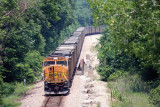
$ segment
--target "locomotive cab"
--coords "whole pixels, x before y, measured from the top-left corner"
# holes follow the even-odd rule
[[[68,59],[67,59],[63,57],[50,57],[46,58],[43,62],[43,66],[44,78],[44,88],[45,94],[66,94],[68,91],[69,86],[68,73]]]

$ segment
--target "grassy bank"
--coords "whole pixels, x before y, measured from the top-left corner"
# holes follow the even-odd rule
[[[7,83],[4,83],[2,87],[1,86],[2,94],[1,92],[2,101],[0,105],[0,107],[18,107],[20,104],[20,102],[16,102],[16,100],[20,98],[20,96],[25,94],[26,92],[27,91],[33,87],[33,85],[26,85],[25,87],[23,83],[9,83],[11,84]]]
[[[125,75],[120,77],[115,80],[110,80],[108,84],[108,85],[111,90],[112,98],[115,100],[112,100],[111,105],[113,107],[155,107],[150,103],[149,98],[149,94],[150,88],[142,81],[138,75],[134,75],[126,74]]]

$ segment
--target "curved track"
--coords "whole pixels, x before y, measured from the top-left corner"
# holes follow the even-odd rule
[[[46,98],[45,99],[42,107],[59,107],[63,104],[61,104],[63,97],[62,95],[58,96],[53,96],[55,95],[52,96],[51,94],[50,96],[46,96]]]

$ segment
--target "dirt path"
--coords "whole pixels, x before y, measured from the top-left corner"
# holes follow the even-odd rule
[[[40,82],[39,82],[36,84],[35,84],[34,88],[27,92],[27,95],[22,97],[19,101],[23,104],[20,105],[20,107],[41,107],[42,103],[43,105],[43,100],[45,99],[44,94],[44,82],[42,81]]]
[[[94,49],[94,47],[98,42],[98,40],[96,39],[100,38],[101,35],[93,35],[89,36],[86,36],[83,46],[81,54],[80,59],[85,58],[85,57],[87,53],[90,57],[90,65],[93,69],[89,74],[87,70],[85,71],[85,75],[75,75],[73,81],[72,86],[70,90],[69,95],[63,97],[62,104],[62,106],[60,107],[98,107],[96,106],[100,105],[100,107],[109,107],[110,101],[110,94],[108,89],[106,88],[107,84],[106,82],[99,81],[99,76],[94,68],[99,62],[97,58],[97,53]],[[38,82],[33,89],[28,92],[28,95],[20,99],[21,104],[22,103],[20,107],[41,107],[45,98],[44,96],[43,83],[44,82]],[[54,105],[52,106],[54,107]]]

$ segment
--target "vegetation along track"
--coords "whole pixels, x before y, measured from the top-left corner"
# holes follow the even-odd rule
[[[62,105],[61,102],[63,98],[63,95],[56,96],[54,95],[50,95],[45,97],[47,98],[45,99],[42,107],[60,107]]]

